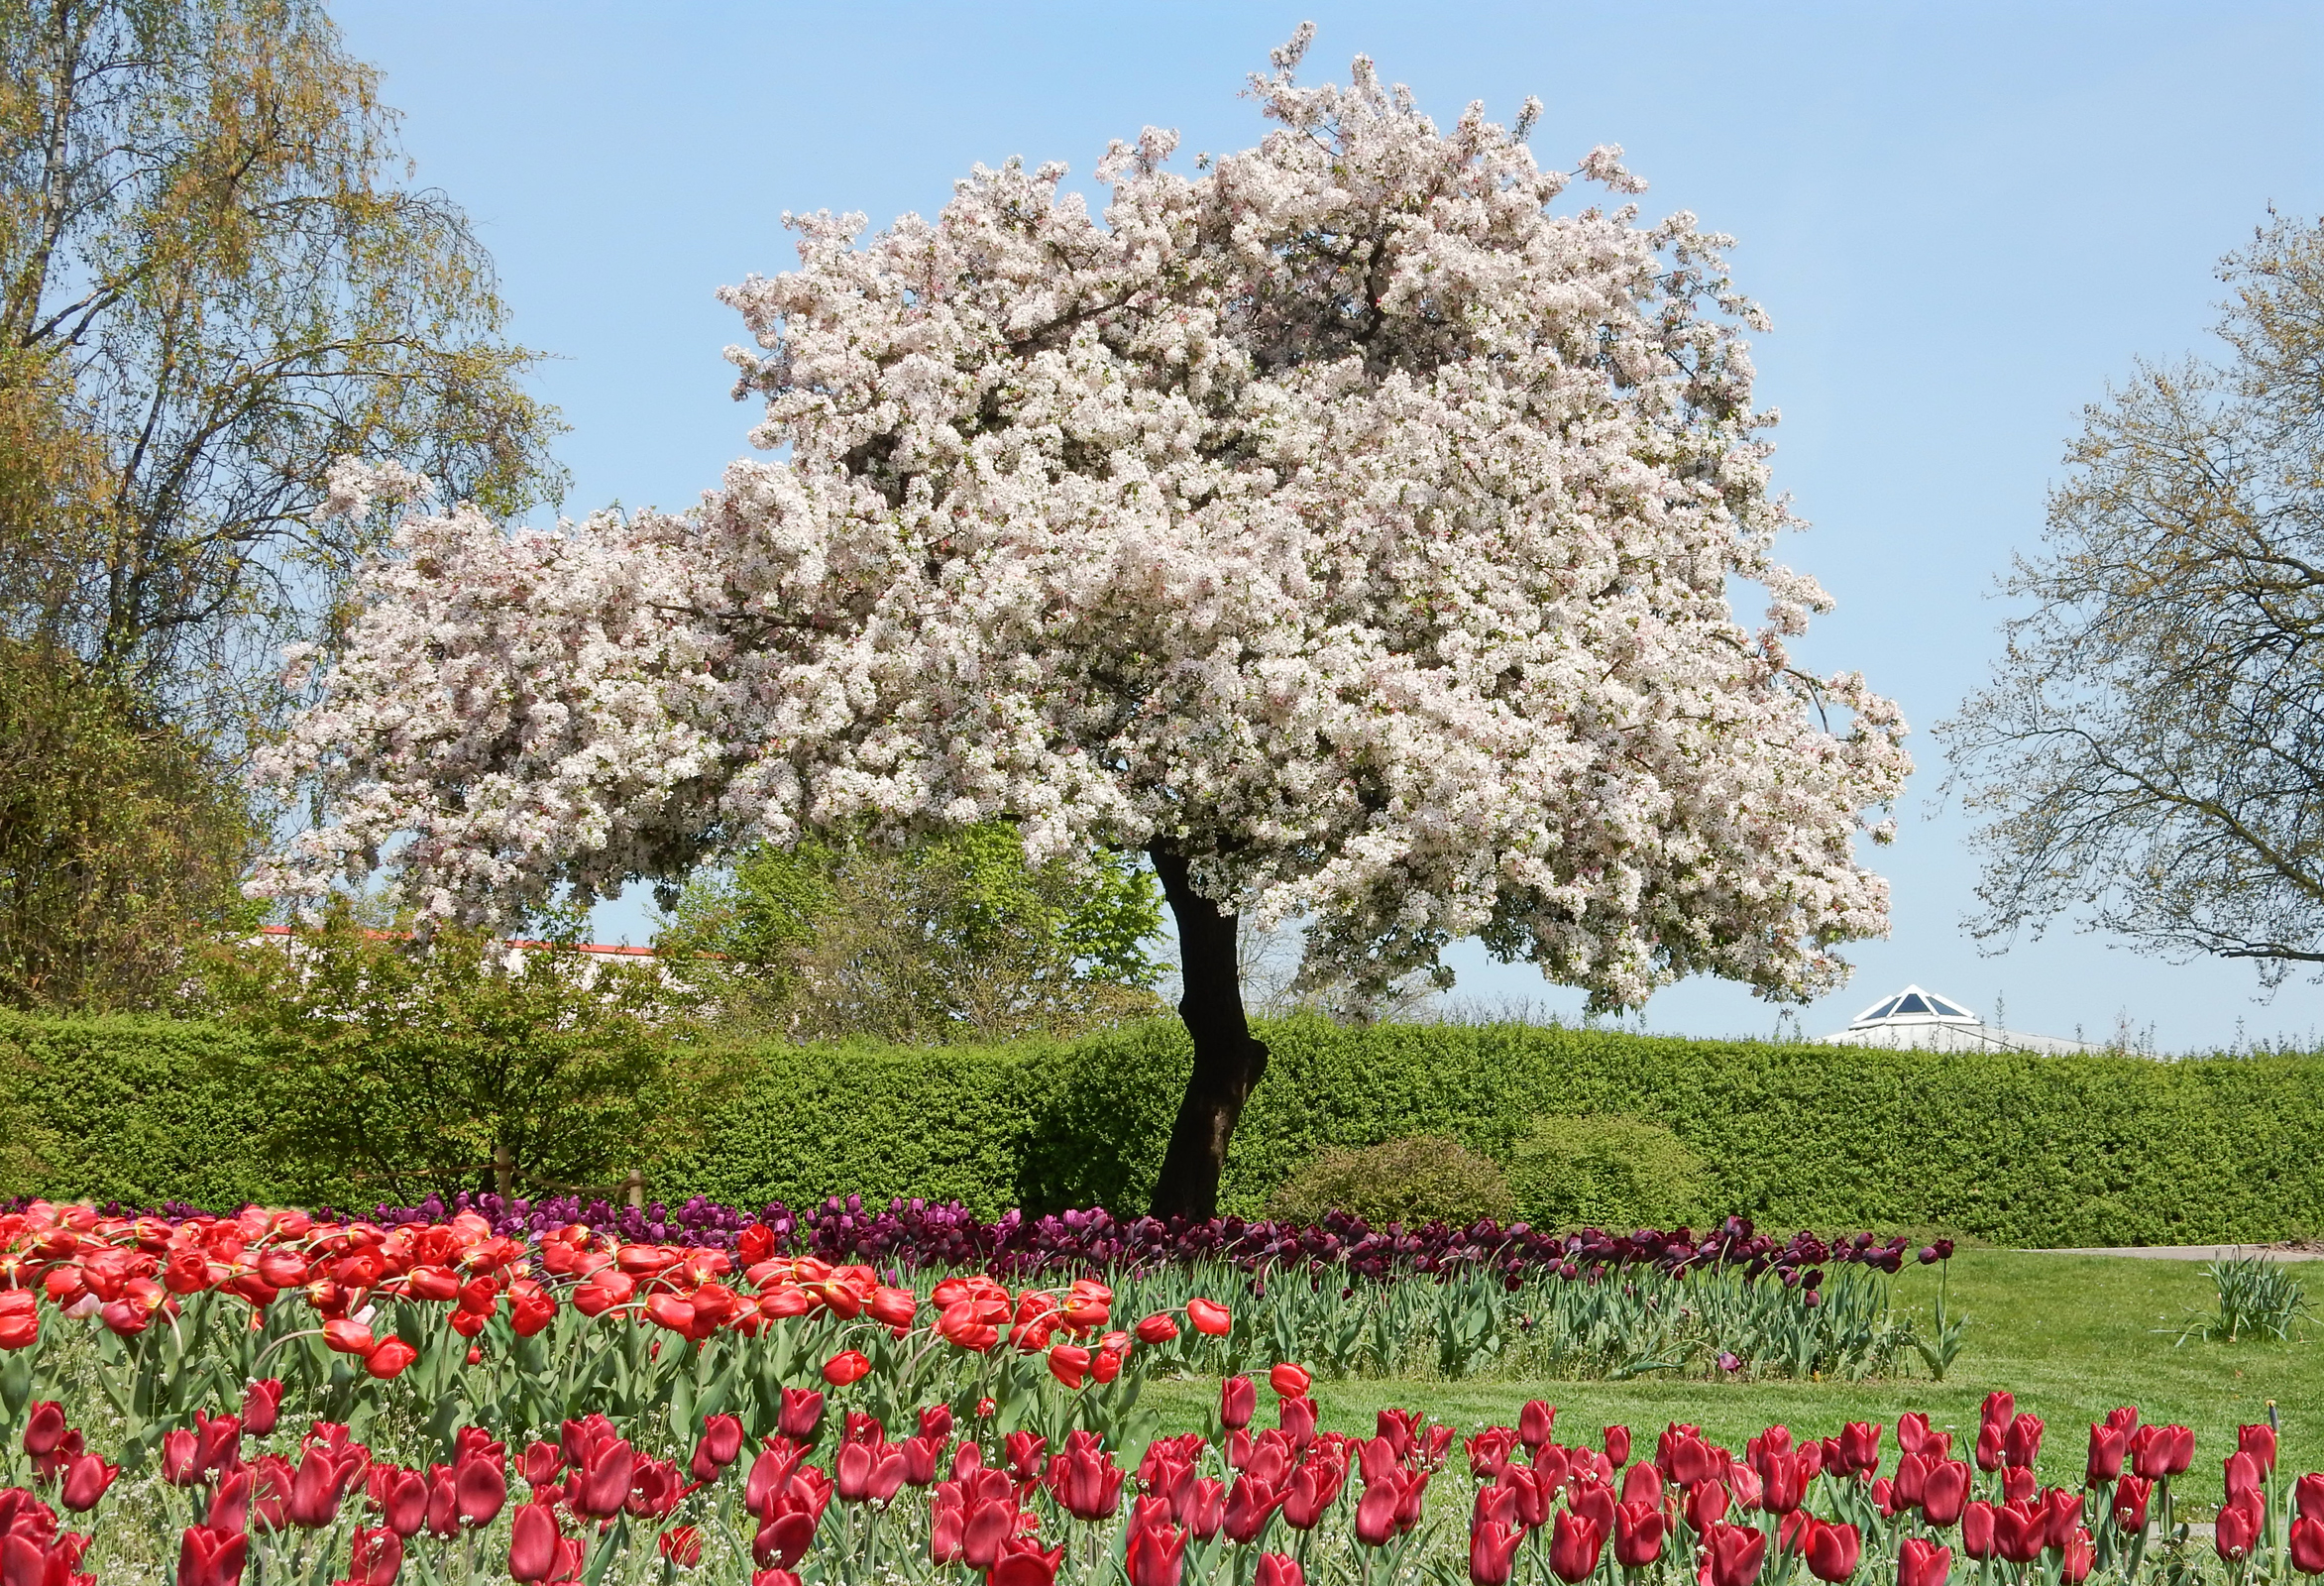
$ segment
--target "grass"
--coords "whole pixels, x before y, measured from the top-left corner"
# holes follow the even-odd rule
[[[1892,1429],[1883,1452],[1894,1460],[1893,1426],[1898,1413],[1916,1409],[1956,1431],[1956,1449],[1972,1441],[1986,1392],[2002,1387],[2047,1424],[2038,1472],[2046,1483],[2078,1487],[2083,1472],[2087,1425],[2118,1405],[2136,1405],[2149,1421],[2185,1423],[2196,1432],[2197,1461],[2178,1489],[2189,1502],[2215,1505],[2221,1493],[2221,1460],[2235,1448],[2237,1424],[2264,1420],[2271,1398],[2281,1415],[2281,1467],[2291,1471],[2324,1470],[2324,1345],[2295,1328],[2292,1341],[2176,1342],[2190,1318],[2215,1310],[2216,1292],[2201,1263],[1964,1248],[1951,1262],[1950,1307],[1972,1318],[1962,1353],[1941,1385],[1920,1373],[1873,1382],[1578,1381],[1373,1379],[1314,1384],[1324,1429],[1368,1432],[1380,1408],[1414,1408],[1467,1429],[1486,1423],[1513,1424],[1522,1402],[1539,1397],[1559,1406],[1557,1432],[1564,1443],[1592,1440],[1605,1423],[1628,1423],[1643,1450],[1672,1419],[1701,1423],[1708,1435],[1734,1448],[1768,1424],[1783,1422],[1802,1435],[1829,1435],[1845,1420],[1879,1420]],[[1146,1394],[1169,1430],[1193,1429],[1210,1401],[1207,1385],[1158,1381]],[[1908,1268],[1894,1283],[1894,1303],[1926,1314],[1937,1295],[1936,1269]],[[2324,1276],[2324,1262],[2298,1268],[2313,1289]]]

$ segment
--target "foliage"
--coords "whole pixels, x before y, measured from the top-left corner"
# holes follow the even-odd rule
[[[669,1148],[704,1097],[687,1095],[691,1068],[668,1026],[678,1000],[651,963],[610,962],[574,951],[569,940],[521,948],[454,928],[424,940],[367,931],[341,909],[283,941],[250,944],[216,957],[209,986],[222,1015],[246,1040],[223,1057],[227,1076],[265,1102],[264,1148],[316,1173],[335,1166],[402,1195],[489,1183],[505,1194],[516,1185],[598,1185]]]
[[[1227,1210],[1254,1216],[1278,1185],[1322,1150],[1440,1133],[1503,1164],[1545,1109],[1655,1120],[1711,1165],[1704,1203],[1780,1227],[1938,1227],[2004,1244],[2052,1246],[2269,1241],[2324,1226],[2324,1166],[2313,1151],[2314,1117],[2324,1113],[2324,1061],[2293,1055],[2158,1061],[2108,1055],[1952,1054],[1667,1039],[1571,1028],[1381,1025],[1358,1031],[1307,1019],[1264,1026],[1275,1066],[1228,1159]],[[1161,1022],[1074,1042],[926,1049],[759,1044],[729,1051],[744,1071],[733,1090],[702,1108],[697,1135],[645,1164],[654,1194],[812,1205],[832,1193],[959,1199],[987,1218],[1011,1207],[1141,1206],[1168,1137],[1174,1096],[1191,1061],[1183,1033]],[[240,1048],[243,1037],[201,1025],[21,1019],[6,1026],[39,1063],[38,1113],[65,1144],[46,1191],[147,1203],[182,1196],[218,1205],[323,1191],[283,1183],[288,1167],[260,1158],[248,1138],[265,1114],[210,1086],[200,1054]]]
[[[2217,1312],[2196,1322],[2179,1340],[2197,1334],[2214,1341],[2230,1342],[2266,1336],[2288,1342],[2293,1323],[2309,1314],[2304,1285],[2287,1264],[2255,1254],[2226,1257],[2207,1264],[2203,1272],[2215,1284]]]
[[[1316,1224],[1335,1211],[1378,1225],[1401,1224],[1411,1228],[1439,1221],[1460,1228],[1484,1219],[1513,1221],[1517,1203],[1498,1166],[1446,1136],[1424,1136],[1388,1141],[1369,1148],[1327,1150],[1294,1173],[1268,1199],[1269,1216],[1284,1221]]]
[[[202,742],[172,725],[154,703],[93,673],[71,653],[0,634],[0,1006],[79,1010],[153,1008],[170,1003],[191,969],[191,955],[226,930],[253,928],[264,915],[238,893],[243,869],[264,836],[237,781]]]
[[[278,645],[334,636],[345,579],[379,543],[379,525],[319,517],[332,459],[353,453],[431,477],[447,496],[517,512],[558,489],[547,445],[558,424],[520,386],[533,355],[507,344],[491,265],[460,210],[441,192],[399,184],[403,162],[374,69],[348,57],[318,0],[31,0],[0,12],[0,341],[9,349],[0,371],[0,591],[8,629],[48,640],[210,728],[244,728],[279,717]]]
[[[2007,626],[2008,649],[1990,684],[1944,728],[1958,773],[1976,787],[1972,806],[1986,811],[1983,933],[2036,929],[2064,911],[2166,955],[2250,959],[2269,985],[2300,964],[2324,964],[2324,739],[2313,656],[2324,626],[2324,223],[2277,219],[2220,269],[2233,293],[2218,329],[2234,355],[2225,364],[2139,365],[2136,380],[2092,407],[2049,504],[2045,553],[2019,563],[2008,590],[2037,604]]]
[[[1526,1219],[1549,1226],[1658,1227],[1689,1222],[1703,1214],[1709,1179],[1707,1164],[1667,1127],[1647,1120],[1618,1114],[1540,1118],[1512,1148],[1508,1181]]]
[[[688,883],[655,943],[666,959],[700,958],[682,972],[714,995],[728,1026],[770,1028],[797,1041],[861,1036],[903,1044],[1077,1034],[1088,1028],[1161,1011],[1150,991],[1158,971],[1145,947],[1160,930],[1160,905],[1151,876],[1128,857],[1102,853],[1028,866],[1021,841],[1009,824],[993,822],[895,848],[809,838],[788,850],[764,844],[742,852],[728,875],[702,874]]]

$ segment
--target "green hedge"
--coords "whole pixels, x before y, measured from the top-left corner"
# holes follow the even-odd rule
[[[1664,1122],[1712,1166],[1711,1201],[1780,1227],[1938,1226],[2012,1245],[2258,1241],[2324,1229],[2324,1058],[2281,1057],[2187,1060],[1892,1052],[1848,1047],[1695,1041],[1525,1027],[1389,1026],[1358,1031],[1304,1019],[1267,1028],[1274,1058],[1236,1138],[1223,1192],[1228,1209],[1248,1212],[1316,1149],[1444,1132],[1499,1158],[1540,1114],[1623,1112]],[[648,1168],[655,1194],[797,1204],[840,1192],[963,1199],[987,1215],[1010,1205],[1142,1204],[1152,1185],[1190,1060],[1175,1024],[1155,1024],[1077,1044],[936,1050],[775,1047],[754,1052],[750,1082],[704,1120],[697,1146]],[[199,1025],[0,1020],[0,1051],[17,1054],[11,1127],[42,1144],[44,1192],[131,1200],[347,1199],[361,1188],[298,1182],[246,1149],[254,1119],[245,1102],[205,1076],[201,1055],[229,1037]]]

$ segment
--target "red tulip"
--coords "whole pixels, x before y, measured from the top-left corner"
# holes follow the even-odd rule
[[[1689,1526],[1700,1535],[1707,1535],[1722,1523],[1730,1505],[1731,1495],[1725,1484],[1713,1480],[1704,1480],[1687,1489],[1682,1511]]]
[[[785,1388],[781,1390],[781,1401],[778,1418],[778,1431],[782,1436],[811,1445],[819,1435],[825,1405],[825,1397],[821,1391]]]
[[[2301,1517],[2324,1525],[2324,1474],[2306,1474],[2299,1477],[2294,1484],[2294,1508]]]
[[[1166,1342],[1178,1336],[1179,1328],[1175,1319],[1167,1313],[1158,1312],[1140,1319],[1132,1330],[1140,1343],[1157,1344]]]
[[[1805,1461],[1798,1452],[1788,1453],[1767,1452],[1762,1456],[1759,1472],[1763,1480],[1762,1505],[1768,1512],[1780,1515],[1797,1511],[1804,1499],[1810,1475]]]
[[[64,1436],[67,1426],[60,1403],[55,1401],[41,1401],[32,1403],[23,1437],[23,1447],[26,1452],[37,1457],[54,1453]]]
[[[255,1465],[219,1478],[213,1487],[204,1524],[216,1531],[240,1531],[246,1529],[257,1478],[267,1482],[261,1519],[271,1529],[278,1529],[287,1522],[283,1512],[290,1483],[286,1464],[279,1456],[268,1455]]]
[[[2013,1563],[2027,1564],[2039,1557],[2047,1541],[2047,1514],[2010,1502],[1994,1510],[1994,1550],[2003,1558]]]
[[[1617,1509],[1613,1542],[1616,1560],[1627,1569],[1653,1564],[1660,1558],[1668,1525],[1658,1499],[1654,1501],[1623,1502]],[[1633,1467],[1650,1471],[1652,1466]]]
[[[1514,1553],[1524,1534],[1520,1529],[1489,1519],[1473,1523],[1469,1556],[1469,1577],[1474,1586],[1505,1586],[1513,1572]]]
[[[402,1564],[404,1555],[404,1538],[390,1529],[358,1527],[352,1535],[350,1586],[391,1586]]]
[[[1282,1501],[1284,1494],[1270,1482],[1247,1471],[1237,1478],[1229,1492],[1223,1509],[1221,1529],[1230,1541],[1242,1545],[1255,1541]]]
[[[2015,1416],[2004,1436],[2002,1460],[2005,1465],[2021,1468],[2030,1468],[2036,1462],[2045,1427],[2042,1418],[2030,1413]]]
[[[847,1386],[861,1379],[870,1369],[869,1359],[857,1350],[847,1350],[835,1354],[827,1361],[822,1369],[822,1374],[826,1382],[835,1387]]]
[[[2289,1558],[2295,1569],[2310,1575],[2324,1574],[2324,1522],[2303,1515],[2293,1520],[2289,1529],[2288,1543]]]
[[[2238,1436],[2239,1451],[2251,1454],[2259,1464],[2263,1476],[2273,1475],[2277,1458],[2277,1436],[2273,1427],[2266,1423],[2239,1425]]]
[[[1235,1376],[1221,1381],[1221,1426],[1230,1431],[1248,1428],[1256,1409],[1255,1387],[1248,1376]]]
[[[1962,1546],[1966,1556],[1976,1559],[1989,1559],[1995,1556],[1996,1513],[1994,1506],[1984,1501],[1974,1501],[1965,1507],[1961,1523]]]
[[[1897,1586],[1944,1586],[1949,1576],[1952,1560],[1950,1549],[1934,1541],[1917,1537],[1904,1539],[1900,1549]]]
[[[504,1464],[500,1458],[471,1454],[460,1458],[455,1467],[454,1480],[455,1504],[460,1520],[471,1527],[490,1526],[504,1507],[507,1494]]]
[[[273,1433],[277,1423],[284,1386],[279,1379],[262,1379],[251,1382],[246,1391],[241,1417],[243,1429],[256,1437]]]
[[[1603,1449],[1608,1463],[1617,1469],[1628,1464],[1631,1451],[1632,1439],[1629,1426],[1616,1424],[1605,1427],[1602,1434]]]
[[[2094,1564],[2095,1553],[2093,1537],[2087,1529],[2077,1528],[2066,1538],[2060,1550],[2060,1575],[2062,1586],[2080,1586],[2088,1577]]]
[[[1818,1580],[1834,1584],[1848,1580],[1856,1571],[1861,1557],[1861,1537],[1856,1526],[1843,1524],[1826,1524],[1819,1522],[1810,1535],[1805,1551],[1809,1570]]]
[[[379,1342],[366,1356],[365,1364],[367,1372],[376,1379],[390,1380],[397,1376],[418,1358],[418,1350],[400,1338],[392,1336]]]
[[[1604,1533],[1597,1522],[1577,1516],[1569,1509],[1556,1515],[1550,1549],[1551,1569],[1563,1580],[1574,1586],[1587,1579],[1595,1572],[1604,1541]]]
[[[2146,1528],[2153,1482],[2134,1475],[2124,1475],[2116,1482],[2109,1510],[2118,1528],[2126,1533],[2137,1533]]]
[[[1269,1380],[1273,1391],[1279,1398],[1300,1398],[1307,1394],[1312,1381],[1310,1373],[1296,1364],[1278,1363],[1271,1369]]]
[[[337,1352],[355,1355],[368,1355],[378,1342],[368,1326],[343,1317],[335,1317],[323,1321],[322,1332],[327,1346]]]
[[[1965,1461],[1947,1460],[1939,1463],[1928,1472],[1923,1484],[1921,1506],[1929,1525],[1940,1529],[1951,1526],[1960,1519],[1972,1481],[1970,1468]]]
[[[599,1439],[591,1445],[581,1461],[578,1486],[567,1500],[575,1513],[597,1519],[609,1519],[622,1511],[631,1487],[636,1463],[634,1450],[627,1441],[614,1435]]]
[[[288,1524],[307,1529],[318,1529],[331,1525],[337,1518],[342,1496],[338,1460],[322,1446],[311,1446],[303,1457],[295,1473],[285,1512]]]
[[[1297,1560],[1287,1554],[1269,1552],[1259,1556],[1254,1586],[1305,1586],[1303,1571]]]
[[[1713,1528],[1706,1538],[1710,1555],[1709,1586],[1753,1586],[1759,1575],[1765,1558],[1766,1536],[1756,1529],[1719,1525]]]
[[[72,1459],[66,1469],[60,1500],[64,1508],[76,1513],[84,1513],[94,1508],[118,1475],[120,1466],[105,1462],[95,1454],[84,1453]]]
[[[2090,1427],[2085,1479],[2085,1485],[2093,1488],[2113,1481],[2120,1475],[2128,1447],[2128,1435],[2119,1427],[2094,1422]]]
[[[1918,1412],[1906,1412],[1898,1417],[1896,1436],[1901,1449],[1907,1453],[1921,1452],[1924,1443],[1931,1434],[1931,1424],[1926,1415]]]
[[[1880,1462],[1880,1446],[1883,1428],[1879,1423],[1863,1422],[1846,1422],[1836,1440],[1839,1458],[1835,1468],[1844,1474],[1869,1475],[1876,1471]]]
[[[1197,1332],[1212,1336],[1223,1336],[1231,1330],[1232,1318],[1228,1308],[1204,1298],[1196,1298],[1188,1301],[1185,1308],[1189,1322]]]
[[[2233,1562],[2248,1558],[2256,1545],[2264,1526],[2265,1514],[2264,1502],[2256,1491],[2231,1500],[2222,1507],[2217,1516],[2214,1538],[2216,1551],[2223,1560]]]
[[[204,1527],[189,1527],[183,1532],[176,1579],[177,1586],[235,1586],[241,1577],[247,1553],[249,1539],[246,1533],[226,1533]]]
[[[1048,1353],[1048,1366],[1052,1376],[1067,1389],[1078,1391],[1083,1385],[1088,1375],[1092,1358],[1091,1350],[1068,1344],[1056,1344]]]
[[[1556,1408],[1539,1399],[1525,1402],[1521,1410],[1517,1428],[1519,1441],[1530,1451],[1538,1448],[1552,1437]]]
[[[26,1290],[0,1291],[0,1349],[14,1350],[26,1347],[37,1340],[40,1321],[38,1297],[34,1292]]]
[[[510,1576],[516,1582],[531,1583],[547,1581],[559,1561],[561,1537],[554,1511],[546,1504],[528,1503],[518,1508],[514,1518],[508,1565]]]
[[[1140,1504],[1138,1517],[1131,1526],[1126,1546],[1125,1567],[1129,1586],[1178,1586],[1182,1575],[1186,1532],[1168,1523],[1167,1506],[1149,1499]]]
[[[375,1505],[381,1510],[385,1528],[406,1538],[417,1533],[426,1523],[429,1497],[428,1483],[419,1471],[376,1464],[372,1471],[373,1483],[372,1494]]]
[[[1016,1538],[1005,1545],[1005,1550],[987,1574],[985,1586],[1052,1586],[1063,1557],[1062,1546],[1044,1552],[1034,1538]]]
[[[196,1433],[199,1443],[197,1463],[204,1472],[230,1469],[239,1464],[242,1427],[239,1417],[232,1415],[212,1416],[196,1410]]]
[[[693,1568],[701,1562],[703,1547],[700,1529],[696,1526],[680,1525],[663,1531],[658,1538],[658,1549],[664,1558],[680,1568]]]

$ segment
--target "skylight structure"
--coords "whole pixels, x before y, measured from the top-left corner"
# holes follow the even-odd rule
[[[2007,1050],[2054,1054],[2102,1051],[2099,1044],[2015,1032],[1987,1024],[1964,1004],[1913,984],[1865,1009],[1845,1029],[1823,1038],[1826,1043],[1941,1051]]]

